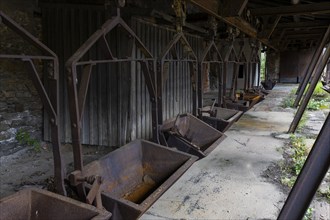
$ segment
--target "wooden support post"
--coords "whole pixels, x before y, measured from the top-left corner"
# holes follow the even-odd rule
[[[290,133],[294,133],[296,130],[309,101],[320,78],[323,71],[326,65],[330,55],[330,46],[329,44],[324,55],[319,57],[319,59],[323,61],[319,62],[321,63],[319,67],[315,67],[314,74],[310,85],[308,90],[307,90],[306,94],[303,99],[301,104],[298,109],[293,120],[291,124],[288,132]]]

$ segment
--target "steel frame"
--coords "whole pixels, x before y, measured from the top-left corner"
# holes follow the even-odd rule
[[[253,89],[256,80],[255,73],[257,69],[256,66],[258,64],[258,77],[257,87],[259,87],[260,73],[260,59],[258,55],[258,47],[252,47],[252,49],[249,64],[252,66],[249,69],[252,75],[252,82],[248,82],[249,87],[248,87],[249,89],[251,85]],[[249,80],[250,80],[251,77],[249,77]]]
[[[199,61],[198,76],[198,108],[200,111],[203,107],[203,90],[202,86],[203,82],[203,64],[211,63],[218,64],[219,71],[217,71],[218,73],[218,104],[220,107],[223,103],[223,71],[221,71],[223,66],[223,60],[221,55],[216,45],[213,40],[207,45],[207,46],[203,52]],[[214,51],[214,54],[210,54],[210,52],[213,47]]]
[[[212,39],[209,43],[203,52],[201,57],[199,61],[198,76],[198,117],[208,124],[215,128],[221,132],[225,132],[232,124],[240,118],[243,112],[229,109],[225,109],[220,107],[214,108],[215,100],[210,110],[204,111],[203,106],[203,85],[202,87],[203,81],[203,64],[216,64],[218,68],[218,98],[217,103],[218,101],[218,106],[223,106],[223,73],[222,69],[223,65],[223,60],[221,55],[216,45]],[[233,114],[230,119],[225,119],[221,118],[221,113],[226,113],[224,112]],[[209,116],[203,116],[203,112],[209,113]],[[211,52],[212,47],[214,50],[213,55]]]
[[[83,114],[88,87],[93,66],[102,63],[109,63],[130,62],[134,61],[140,63],[145,80],[147,88],[149,92],[152,105],[152,121],[153,139],[158,140],[157,112],[156,93],[157,95],[156,80],[156,76],[154,70],[154,60],[152,55],[135,33],[120,16],[120,12],[118,8],[117,16],[110,19],[103,24],[101,28],[91,35],[89,39],[66,61],[69,100],[69,106],[71,121],[71,127],[74,161],[74,170],[83,172],[83,167],[82,150],[80,134],[81,130],[81,122]],[[141,50],[145,58],[133,59],[135,58],[130,57],[123,59],[119,59],[113,56],[105,36],[117,26],[121,26],[132,38],[137,48]],[[108,59],[100,60],[81,61],[82,57],[99,41],[102,41]],[[85,197],[84,183],[79,183],[77,186],[78,192],[81,197]],[[77,67],[82,65],[83,69],[80,85],[78,85],[77,80],[78,71]]]
[[[66,191],[64,186],[65,170],[60,147],[59,115],[59,64],[57,55],[45,45],[23,28],[17,23],[2,12],[0,10],[0,24],[2,23],[15,32],[40,51],[43,55],[16,55],[0,54],[0,59],[14,59],[23,61],[26,65],[32,81],[39,95],[45,109],[50,118],[51,132],[51,139],[53,151],[54,168],[55,184],[56,190],[59,194],[66,195]],[[40,78],[36,67],[34,61],[40,61],[52,63],[53,72],[48,74],[49,88],[48,94]]]
[[[157,73],[157,101],[158,119],[157,124],[158,122],[158,129],[163,123],[163,105],[162,101],[163,97],[163,78],[162,74],[164,69],[164,64],[167,62],[172,62],[177,61],[184,62],[188,62],[193,92],[193,115],[197,116],[197,83],[198,85],[197,72],[198,59],[197,57],[185,36],[183,32],[178,32],[173,38],[161,53],[157,59],[157,65],[156,63]],[[187,52],[188,56],[183,59],[179,57],[179,54],[175,46],[178,42],[184,45]],[[158,142],[162,144],[167,146],[166,141],[161,133],[158,133]],[[174,59],[167,59],[166,57],[170,52]]]
[[[240,49],[240,51],[238,59],[238,65],[243,65],[244,69],[243,68],[244,74],[244,86],[243,90],[247,90],[248,86],[247,85],[247,80],[249,76],[250,72],[249,71],[249,63],[243,50],[243,46],[245,45],[242,45]],[[237,89],[238,75],[239,70],[237,73],[235,77],[235,90],[233,90],[234,95],[235,94]]]
[[[235,74],[236,76],[236,71],[238,74],[237,62],[238,64],[238,58],[235,50],[233,47],[233,45],[230,45],[228,48],[228,49],[224,55],[222,56],[223,58],[223,78],[223,83],[224,81],[223,88],[223,96],[226,97],[227,91],[227,75],[228,77],[227,71],[227,67],[228,63],[233,63],[233,79]],[[234,55],[234,59],[231,59],[230,55],[231,55],[232,52]],[[234,87],[234,85],[231,86]]]

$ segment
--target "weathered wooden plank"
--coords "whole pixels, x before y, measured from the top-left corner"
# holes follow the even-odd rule
[[[276,16],[276,18],[272,23],[268,24],[268,26],[262,31],[258,33],[258,37],[262,39],[268,40],[270,38],[274,31],[277,25],[281,18],[281,16]]]
[[[261,8],[251,9],[251,13],[254,15],[259,16],[270,15],[268,16],[275,15],[279,15],[286,16],[290,15],[309,14],[325,14],[330,12],[330,2],[324,2],[322,3],[302,4],[293,5],[287,6],[273,7],[265,8]]]
[[[213,16],[217,19],[224,21],[224,22],[237,28],[241,31],[253,38],[255,38],[262,42],[264,44],[276,50],[276,49],[268,40],[264,39],[259,39],[257,35],[257,30],[249,23],[243,19],[237,16],[229,17],[223,17],[218,13],[219,5],[219,1],[213,0],[206,0],[208,1],[200,0],[189,0],[189,2],[202,10],[212,16]]]
[[[227,17],[240,16],[245,8],[248,2],[248,0],[231,0],[229,1],[224,1],[223,5],[219,8],[219,14],[224,17]]]
[[[310,21],[306,22],[292,22],[278,23],[276,27],[276,28],[280,29],[289,28],[302,28],[300,27],[307,28],[314,28],[318,27],[323,28],[327,28],[330,23],[329,21]]]

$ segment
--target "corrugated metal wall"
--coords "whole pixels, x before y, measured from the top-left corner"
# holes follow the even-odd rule
[[[180,62],[174,61],[166,63],[163,74],[165,74],[167,79],[164,84],[163,93],[163,119],[165,120],[169,118],[174,117],[178,114],[192,111],[192,96],[191,79],[188,64],[187,62]],[[173,38],[176,33],[173,29],[163,27],[135,18],[131,20],[133,29],[136,29],[136,32],[146,46],[151,52],[155,58],[159,56]],[[199,37],[191,35],[186,35],[187,39],[197,56],[202,52],[203,39]],[[181,58],[183,51],[179,50],[180,56]]]
[[[140,65],[134,62],[129,63],[99,65],[93,70],[87,97],[82,125],[82,144],[120,146],[136,138],[151,139],[151,109],[150,100]],[[50,4],[42,6],[44,38],[46,43],[60,57],[60,88],[61,138],[63,142],[71,142],[70,122],[66,86],[64,63],[85,40],[102,25],[108,16],[107,12],[103,8],[91,7],[76,7],[72,5],[59,5]],[[164,89],[164,119],[176,116],[177,113],[191,112],[192,106],[192,97],[188,64],[180,63],[169,63],[169,76]],[[130,25],[155,58],[158,56],[175,34],[174,30],[146,22],[136,18],[131,18]],[[115,31],[110,37],[111,47],[116,55],[128,49],[128,40],[123,37],[120,31]],[[187,38],[197,55],[201,54],[203,39],[196,36],[188,35]],[[49,127],[47,117],[45,117],[45,124],[44,135],[46,140],[50,139]],[[88,56],[101,58],[102,54],[97,46]],[[141,57],[141,52],[134,48],[132,56]]]

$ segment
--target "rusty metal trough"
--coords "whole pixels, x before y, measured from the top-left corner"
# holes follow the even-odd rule
[[[86,165],[83,172],[84,176],[95,175],[103,176],[103,181],[101,185],[102,195],[102,203],[105,208],[113,214],[112,219],[136,219],[141,215],[197,160],[197,157],[177,151],[168,148],[145,140],[136,140],[112,152],[98,160]],[[86,185],[90,188],[92,185]]]
[[[198,156],[200,158],[207,156],[219,143],[223,141],[226,135],[212,127],[206,123],[190,114],[180,114],[175,118],[165,121],[163,125],[161,126],[161,130],[165,136],[166,142],[169,147],[174,147],[181,151],[194,155]]]
[[[224,99],[224,106],[225,108],[237,110],[245,112],[249,110],[250,108],[249,102],[244,100],[240,100],[234,101],[230,99]]]
[[[243,112],[238,110],[216,107],[207,106],[202,109],[202,120],[211,126],[222,132],[224,132],[229,129],[231,125],[235,122],[242,116]]]
[[[245,112],[252,108],[254,105],[263,100],[264,100],[264,97],[258,94],[251,93],[247,93],[242,96],[244,97],[238,98],[240,99],[234,101],[230,99],[225,99],[224,102],[224,107],[231,109],[233,109]]]
[[[264,99],[263,95],[252,93],[245,93],[243,96],[243,100],[249,101],[249,105],[250,109],[252,107],[259,102],[263,100],[264,100]]]
[[[110,219],[111,213],[104,210],[97,209],[96,207],[74,200],[70,198],[59,195],[48,191],[40,189],[26,189],[4,198],[0,200],[0,219],[9,220],[23,220],[27,219],[32,220],[40,219],[55,220],[61,219],[72,220],[87,220],[91,219],[96,220],[103,220]]]

